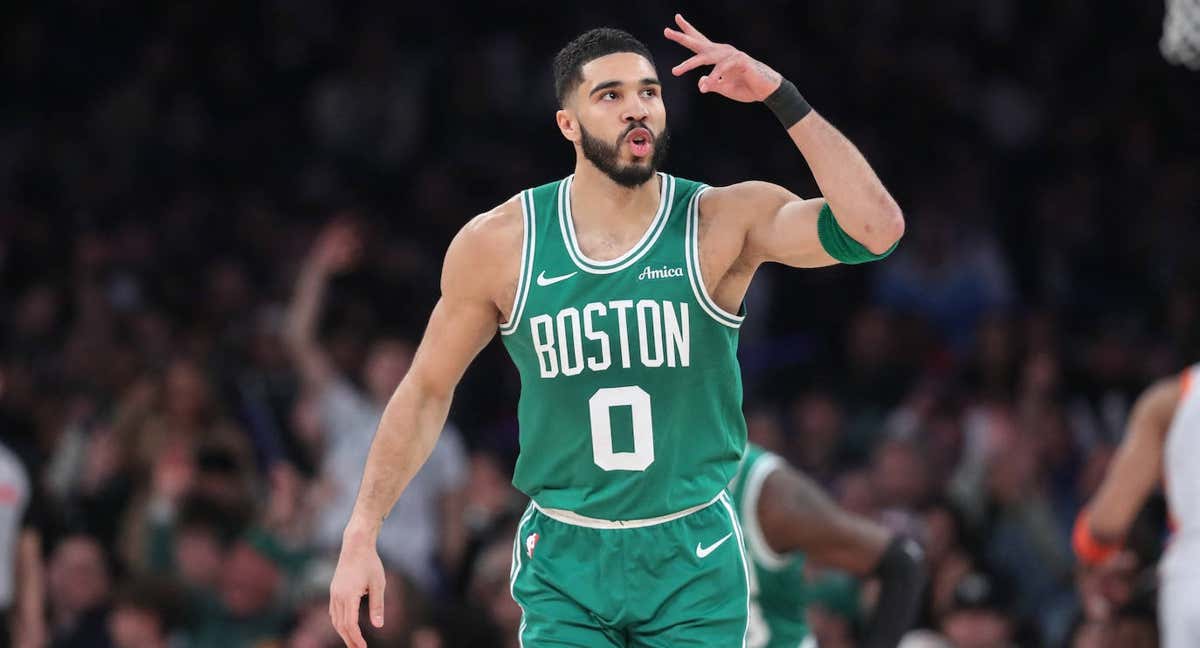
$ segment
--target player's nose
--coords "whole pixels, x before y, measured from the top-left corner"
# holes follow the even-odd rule
[[[640,99],[636,99],[628,105],[623,116],[625,122],[636,122],[645,121],[649,115],[649,111],[647,105]]]

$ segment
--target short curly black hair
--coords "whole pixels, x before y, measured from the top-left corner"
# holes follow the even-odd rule
[[[638,54],[644,57],[653,65],[654,61],[647,47],[639,40],[627,32],[612,28],[595,28],[581,34],[566,45],[556,54],[553,63],[556,96],[561,106],[565,103],[565,99],[583,80],[581,68],[587,63],[597,58],[618,52],[629,52]]]

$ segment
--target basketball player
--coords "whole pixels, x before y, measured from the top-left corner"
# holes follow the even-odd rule
[[[806,617],[807,599],[803,572],[806,559],[864,577],[878,576],[882,585],[872,618],[864,632],[863,648],[895,647],[915,618],[924,583],[923,552],[914,541],[893,534],[883,526],[840,509],[813,481],[778,456],[752,443],[748,444],[740,469],[729,490],[742,526],[748,555],[754,564],[751,573],[751,601],[747,648],[792,648],[815,645],[808,633]]]
[[[512,594],[525,612],[519,636],[523,646],[744,646],[749,578],[740,531],[725,488],[736,471],[747,440],[736,351],[744,294],[757,267],[769,261],[804,268],[880,259],[893,249],[904,229],[901,211],[860,153],[773,70],[729,45],[714,43],[677,15],[679,30],[665,29],[666,36],[696,53],[672,71],[678,75],[704,64],[715,67],[699,79],[699,89],[744,102],[764,102],[776,113],[812,170],[825,197],[806,200],[770,183],[750,182],[715,188],[659,172],[669,139],[661,86],[648,48],[624,31],[593,29],[570,42],[554,59],[558,128],[577,151],[573,175],[523,192],[467,224],[450,245],[443,268],[442,291],[411,369],[386,408],[370,453],[331,587],[330,610],[335,626],[348,645],[364,647],[357,622],[360,597],[367,593],[372,624],[381,623],[383,572],[374,544],[382,518],[431,450],[447,415],[454,387],[475,355],[498,331],[521,376],[519,415],[521,449],[512,482],[533,500],[519,524],[513,555]]]
[[[1078,515],[1073,534],[1073,545],[1080,560],[1087,568],[1103,565],[1121,550],[1122,542],[1147,498],[1163,479],[1170,512],[1176,527],[1160,565],[1159,612],[1163,645],[1169,648],[1200,646],[1200,477],[1200,471],[1195,464],[1200,455],[1200,394],[1194,386],[1200,365],[1193,365],[1178,375],[1160,380],[1144,391],[1135,404],[1128,421],[1125,436],[1096,494]]]

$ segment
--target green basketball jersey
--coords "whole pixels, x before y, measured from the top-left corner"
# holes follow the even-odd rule
[[[736,471],[746,439],[740,370],[736,356],[738,329],[745,314],[722,311],[704,291],[697,252],[697,201],[707,186],[660,173],[661,201],[655,217],[641,240],[622,256],[608,261],[591,260],[579,249],[571,213],[571,177],[521,192],[525,229],[520,278],[510,320],[500,327],[503,341],[520,373],[521,393],[518,411],[521,449],[512,482],[539,505],[606,520],[629,520],[658,517],[712,501]]]
[[[757,506],[763,483],[769,474],[783,465],[783,459],[753,444],[748,444],[739,471],[730,486],[730,492],[743,529],[748,556],[752,562],[750,594],[750,611],[746,648],[797,648],[807,635],[806,610],[809,601],[804,572],[805,557],[800,553],[781,555],[771,550],[758,523]]]

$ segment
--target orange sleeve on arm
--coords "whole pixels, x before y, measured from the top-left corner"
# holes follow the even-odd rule
[[[1089,516],[1086,508],[1079,513],[1076,519],[1072,536],[1072,542],[1074,550],[1080,562],[1087,566],[1095,566],[1106,561],[1120,550],[1122,543],[1105,543],[1095,538],[1091,530]]]

